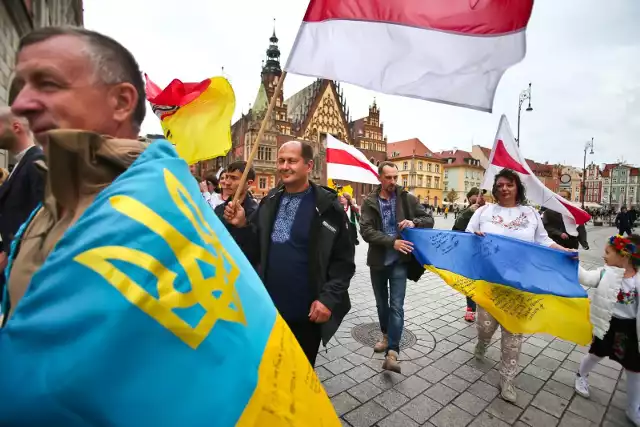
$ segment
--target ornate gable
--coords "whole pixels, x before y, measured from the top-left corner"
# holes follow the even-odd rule
[[[328,80],[323,90],[319,92],[313,106],[310,110],[308,115],[301,127],[299,132],[304,139],[317,141],[319,133],[329,133],[341,140],[351,144],[350,135],[345,114],[340,102],[333,82]]]

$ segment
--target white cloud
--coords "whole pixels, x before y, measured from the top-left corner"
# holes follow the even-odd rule
[[[536,160],[581,165],[585,140],[595,137],[596,154],[588,158],[597,163],[610,162],[622,157],[640,165],[638,137],[640,132],[640,29],[636,21],[640,13],[640,3],[635,0],[604,2],[597,0],[537,0],[528,30],[528,50],[526,59],[506,73],[497,91],[493,114],[484,113],[416,100],[377,94],[354,86],[343,85],[351,113],[356,118],[364,116],[375,95],[380,109],[389,141],[418,137],[433,150],[453,148],[470,149],[472,142],[491,146],[500,113],[506,113],[515,132],[519,92],[533,82],[532,112],[522,112],[521,132],[522,148],[526,156]],[[284,65],[308,2],[296,0],[245,0],[232,2],[219,0],[146,1],[140,0],[84,0],[85,26],[116,38],[131,50],[144,70],[161,86],[175,78],[194,82],[220,73],[223,66],[236,91],[238,117],[254,101],[260,81],[260,68],[272,29],[272,18],[277,18],[276,28]],[[291,75],[285,84],[286,97],[310,83],[312,79]],[[142,131],[153,133],[161,131],[158,121],[149,109]]]

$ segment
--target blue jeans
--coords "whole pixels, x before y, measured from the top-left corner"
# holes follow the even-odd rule
[[[404,309],[403,309],[407,280],[407,269],[406,264],[396,262],[381,269],[370,269],[372,286],[374,291],[376,302],[380,326],[382,333],[388,335],[388,350],[393,350],[399,353],[399,345],[403,330],[404,316]]]

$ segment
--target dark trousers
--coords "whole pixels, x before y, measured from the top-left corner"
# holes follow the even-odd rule
[[[632,235],[632,234],[630,226],[625,228],[619,228],[619,235],[624,236],[625,231],[629,237],[630,236]]]
[[[307,320],[302,320],[300,321],[287,321],[287,323],[292,332],[305,354],[311,365],[315,367],[315,363],[321,341],[321,328],[319,324],[313,323]]]
[[[467,304],[467,308],[470,308],[474,313],[476,310],[476,304],[472,299],[467,297],[466,300]]]

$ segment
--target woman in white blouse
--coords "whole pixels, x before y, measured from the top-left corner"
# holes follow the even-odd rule
[[[502,235],[526,241],[561,250],[566,250],[550,239],[546,232],[540,216],[535,209],[525,204],[525,190],[517,173],[508,169],[503,169],[495,177],[492,193],[498,204],[488,204],[476,210],[467,227],[466,231],[482,236],[486,233]],[[521,334],[513,334],[500,324],[502,332],[501,348],[502,352],[500,372],[501,378],[500,385],[502,398],[507,401],[516,402],[516,393],[513,383],[518,367],[518,359],[523,338]],[[477,316],[478,342],[475,349],[475,355],[477,359],[482,359],[499,324],[497,320],[478,305]]]

